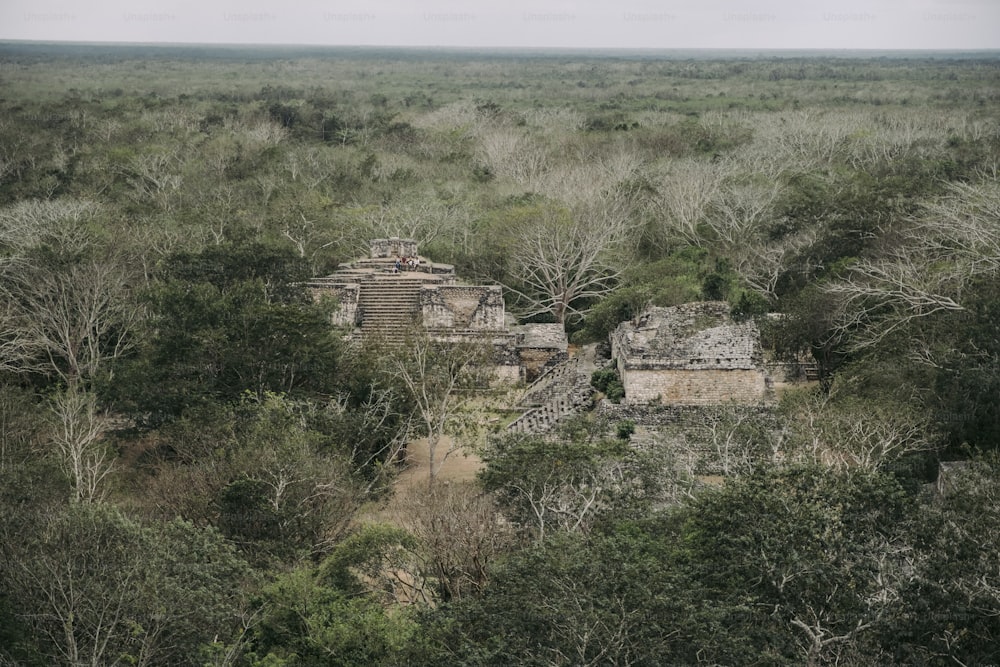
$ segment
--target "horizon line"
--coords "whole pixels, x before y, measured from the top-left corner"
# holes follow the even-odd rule
[[[177,47],[199,47],[222,48],[232,47],[251,48],[266,48],[367,49],[465,51],[487,50],[520,51],[528,50],[543,51],[677,52],[686,51],[795,52],[896,53],[1000,53],[1000,47],[964,47],[912,48],[858,47],[757,47],[753,46],[711,47],[685,46],[681,47],[647,46],[626,47],[618,46],[575,46],[509,45],[493,44],[485,45],[421,44],[342,44],[263,42],[216,42],[85,40],[29,39],[6,38],[0,37],[0,44],[63,45],[86,46]]]

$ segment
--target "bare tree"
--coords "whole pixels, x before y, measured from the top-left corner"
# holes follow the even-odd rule
[[[809,608],[804,620],[798,617],[791,618],[790,623],[804,633],[806,638],[806,645],[803,647],[808,667],[817,667],[828,663],[829,658],[838,654],[840,646],[850,642],[863,632],[872,627],[874,618],[867,622],[860,620],[846,633],[835,627],[834,613]]]
[[[414,402],[419,421],[426,435],[428,447],[429,485],[433,485],[444,461],[462,446],[455,444],[442,453],[441,448],[444,437],[460,412],[471,396],[471,391],[489,386],[489,363],[493,350],[488,340],[449,342],[436,341],[422,329],[410,336],[404,346],[394,351],[389,360],[392,375],[406,390]]]
[[[532,187],[549,168],[548,155],[536,139],[519,129],[508,127],[490,127],[478,133],[479,145],[477,152],[477,159],[498,177],[509,180],[524,186]]]
[[[781,152],[789,154],[792,159],[802,161],[804,166],[812,162],[829,163],[845,153],[849,137],[858,131],[862,120],[858,114],[830,113],[818,113],[812,110],[800,110],[778,116],[778,123],[765,123],[768,140],[777,146]]]
[[[539,544],[554,532],[588,532],[601,514],[613,509],[619,512],[628,508],[640,511],[661,500],[671,491],[662,479],[669,464],[664,458],[629,448],[618,449],[603,439],[604,424],[578,422],[572,429],[590,429],[589,433],[576,432],[557,439],[511,434],[491,440],[482,455],[486,465],[479,475],[484,488],[494,493],[513,522],[527,531]]]
[[[178,147],[169,151],[153,152],[135,155],[126,164],[118,167],[119,172],[133,189],[132,196],[139,204],[152,203],[162,210],[169,211],[173,208],[176,194],[180,191],[183,183],[183,176],[179,173],[181,162]]]
[[[330,247],[344,247],[347,234],[343,227],[335,225],[327,225],[321,226],[312,220],[308,220],[304,214],[299,212],[299,220],[284,223],[282,233],[294,246],[300,257],[309,260],[315,271],[316,267],[316,258],[318,254]]]
[[[909,241],[919,249],[936,259],[952,260],[962,273],[970,277],[985,274],[993,275],[1000,271],[1000,180],[992,178],[978,183],[953,183],[948,185],[948,193],[943,197],[924,204],[923,213],[908,232]]]
[[[776,292],[779,281],[802,251],[814,243],[818,233],[815,228],[807,228],[787,236],[778,241],[765,241],[758,239],[749,240],[732,248],[734,267],[745,283],[762,294],[773,300],[777,298]],[[803,267],[807,272],[809,267]]]
[[[398,523],[417,538],[420,544],[416,558],[419,579],[425,583],[433,583],[438,600],[456,600],[482,590],[489,581],[490,566],[506,550],[513,545],[515,536],[511,526],[503,521],[494,498],[469,484],[458,483],[446,485],[436,485],[430,491],[412,488],[394,500],[395,512]]]
[[[767,457],[769,453],[767,447],[769,436],[755,411],[742,409],[738,406],[728,406],[715,417],[707,419],[706,428],[714,465],[722,475],[727,477],[749,473],[759,465],[768,463]]]
[[[517,497],[529,509],[535,530],[535,536],[538,543],[544,542],[548,530],[575,532],[587,527],[598,506],[598,499],[603,489],[598,470],[585,468],[568,477],[564,470],[546,469],[544,475],[539,475],[532,479],[521,481],[513,480],[507,484],[508,491]]]
[[[790,437],[786,440],[787,446],[786,456],[790,459],[799,459],[845,469],[861,469],[873,471],[908,454],[932,450],[933,444],[929,419],[912,406],[896,403],[871,404],[837,396],[836,391],[829,395],[810,393],[790,403]]]
[[[430,244],[442,236],[453,235],[459,230],[467,229],[469,225],[469,217],[467,211],[462,208],[437,199],[431,192],[410,200],[366,209],[361,212],[359,229],[356,235],[358,244],[367,244],[369,239],[376,238],[396,237],[417,239],[422,244]]]
[[[573,664],[582,667],[596,667],[600,665],[631,665],[641,661],[632,656],[633,633],[643,625],[642,613],[624,593],[614,593],[606,603],[598,605],[588,583],[562,575],[551,582],[556,592],[545,597],[540,606],[550,615],[555,642],[569,650],[538,648],[539,664],[556,665]],[[674,630],[671,635],[678,634],[681,630]]]
[[[638,176],[643,165],[641,159],[635,151],[625,147],[619,147],[615,150],[604,154],[581,147],[573,146],[573,160],[555,165],[542,176],[537,185],[537,190],[570,206],[581,206],[606,201],[615,196],[616,190],[621,184]]]
[[[716,190],[710,204],[710,214],[705,218],[705,222],[719,240],[729,247],[737,247],[757,239],[764,224],[770,220],[774,204],[780,192],[780,186],[775,182],[751,182],[741,183],[726,183]]]
[[[951,184],[946,196],[925,204],[923,212],[903,233],[898,246],[884,257],[859,261],[843,280],[827,285],[824,290],[839,297],[839,312],[833,336],[850,340],[852,348],[859,349],[876,344],[889,334],[917,319],[941,312],[964,310],[961,297],[963,287],[979,275],[996,275],[1000,269],[1000,183],[996,179],[975,184]]]
[[[702,160],[682,159],[671,163],[669,171],[660,180],[658,187],[659,194],[654,206],[655,213],[659,216],[668,235],[675,236],[692,245],[702,246],[706,240],[700,227],[705,222],[729,169],[724,163],[714,163]]]
[[[844,280],[824,286],[824,291],[839,297],[838,311],[833,335],[838,338],[850,339],[852,348],[859,349],[875,345],[889,334],[915,320],[943,311],[959,311],[965,309],[957,300],[957,287],[964,277],[956,265],[931,265],[925,255],[900,249],[888,258],[860,261]]]
[[[518,287],[507,285],[526,302],[525,316],[549,313],[558,323],[565,323],[568,316],[581,312],[581,301],[602,296],[610,292],[621,269],[615,255],[631,235],[633,226],[626,212],[614,202],[601,203],[572,210],[551,207],[539,208],[539,215],[525,222],[514,233],[511,258]]]
[[[164,224],[162,220],[155,218],[138,218],[119,232],[120,248],[125,264],[141,267],[143,283],[148,284],[152,278],[153,270],[156,263],[182,247],[189,248],[191,243],[201,246],[207,230],[180,229]]]
[[[1,311],[0,351],[5,354],[0,363],[11,370],[32,370],[54,373],[73,386],[81,379],[93,377],[105,362],[122,354],[132,346],[132,331],[139,318],[139,309],[133,300],[125,272],[110,261],[90,260],[64,267],[43,267],[24,262],[12,262],[0,267],[0,296],[7,302]]]
[[[101,207],[89,201],[64,198],[63,199],[23,200],[0,210],[0,246],[8,246],[15,255],[44,241],[64,247],[82,250],[92,247],[94,243],[91,232],[85,225]]]
[[[103,482],[114,469],[114,457],[103,437],[111,424],[109,415],[98,410],[96,397],[91,393],[73,386],[54,395],[50,401],[50,410],[52,418],[51,441],[55,448],[60,466],[72,481],[74,493],[73,500],[77,502],[91,503],[100,500],[104,493]]]

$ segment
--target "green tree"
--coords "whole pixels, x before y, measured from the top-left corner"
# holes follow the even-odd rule
[[[1000,612],[1000,590],[995,577],[997,552],[1000,545],[1000,497],[997,490],[998,460],[992,452],[988,457],[955,465],[939,481],[939,494],[926,497],[909,523],[913,551],[908,557],[913,566],[900,593],[900,612],[897,625],[886,629],[884,642],[896,648],[893,662],[935,664],[990,664],[1000,659],[1000,632],[995,621]]]
[[[482,594],[424,613],[422,642],[412,642],[410,660],[412,664],[501,665],[531,665],[680,664],[697,661],[697,646],[691,646],[691,612],[698,606],[695,590],[687,590],[682,577],[672,571],[671,552],[677,533],[662,523],[616,524],[612,530],[585,534],[564,532],[504,559],[493,571],[490,582]]]
[[[595,428],[582,423],[575,433],[566,433],[560,441],[531,436],[512,435],[493,441],[482,456],[486,466],[478,475],[485,489],[496,494],[501,505],[515,523],[527,531],[540,543],[556,532],[586,532],[599,520],[641,512],[657,499],[659,488],[656,468],[651,459],[630,448],[626,441],[617,438],[593,437]]]
[[[632,520],[600,522],[588,533],[560,531],[499,563],[482,594],[426,613],[427,642],[414,649],[416,664],[696,664],[807,664],[891,662],[894,644],[886,638],[901,628],[899,597],[908,584],[913,551],[907,537],[908,523],[918,517],[911,499],[892,476],[856,472],[845,474],[814,467],[756,472],[695,496],[687,504]]]
[[[397,567],[400,548],[413,548],[413,539],[401,531],[385,526],[367,526],[344,541],[318,566],[303,566],[283,575],[263,590],[259,600],[262,617],[255,629],[251,643],[250,663],[254,665],[368,665],[395,664],[394,657],[416,628],[405,612],[388,613],[382,605],[386,591],[377,585],[388,568]]]
[[[286,558],[313,551],[322,552],[343,533],[355,510],[364,499],[353,476],[350,462],[338,457],[336,451],[324,451],[324,435],[310,428],[306,419],[293,403],[278,396],[268,395],[262,400],[246,399],[235,413],[234,448],[227,454],[232,465],[225,486],[218,490],[215,500],[220,530],[256,557],[271,555]]]
[[[707,657],[716,661],[770,659],[785,664],[824,664],[828,661],[883,655],[875,634],[894,614],[894,604],[905,579],[906,540],[902,527],[910,508],[904,491],[891,476],[863,472],[835,473],[819,467],[761,470],[714,491],[700,495],[684,513],[681,564],[706,591],[706,604],[726,614],[735,613],[726,633],[734,637],[767,639],[751,654],[739,656],[708,650]]]
[[[4,595],[16,601],[16,617],[31,630],[13,648],[40,664],[82,665],[153,664],[197,664],[198,647],[216,636],[231,637],[237,633],[241,591],[250,571],[218,533],[180,522],[144,526],[108,505],[73,504],[53,511],[46,511],[4,522],[3,570],[2,583]]]
[[[263,257],[258,265],[247,250],[239,248],[220,254],[217,248],[198,256],[179,258],[167,274],[175,274],[152,288],[148,296],[150,314],[145,342],[139,353],[122,366],[120,376],[104,392],[132,412],[149,417],[154,422],[179,415],[186,408],[211,400],[234,401],[246,390],[260,397],[268,392],[333,393],[341,344],[330,324],[328,307],[311,301],[301,287],[291,284],[296,274],[287,267],[296,264],[295,258],[278,253]]]
[[[150,459],[151,471],[138,473],[145,492],[139,495],[155,516],[180,516],[193,521],[213,524],[257,566],[264,567],[326,552],[345,535],[358,507],[383,491],[382,485],[372,482],[376,474],[355,466],[349,442],[340,442],[313,427],[312,405],[269,393],[262,399],[248,395],[237,405],[190,412],[158,431],[161,450]]]

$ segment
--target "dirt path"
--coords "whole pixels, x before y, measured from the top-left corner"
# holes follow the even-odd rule
[[[425,437],[409,442],[407,449],[407,467],[400,475],[394,484],[397,490],[408,489],[418,485],[427,485],[429,475],[429,454]],[[459,450],[452,453],[446,458],[438,473],[437,480],[441,482],[456,481],[472,481],[483,465],[481,460],[477,455]],[[438,444],[438,457],[452,447],[452,439],[445,435]]]
[[[429,457],[426,437],[409,442],[407,448],[406,469],[402,471],[394,483],[394,493],[380,506],[364,513],[361,520],[385,520],[390,517],[398,516],[399,503],[403,503],[412,490],[419,490],[427,487],[429,475]],[[474,453],[459,450],[450,454],[441,466],[437,476],[438,483],[472,483],[483,466],[482,460]],[[579,357],[579,369],[589,374],[598,367],[595,358],[596,345],[590,345],[582,347],[573,346],[569,353],[574,357]],[[439,457],[451,448],[453,441],[449,436],[443,436],[438,446]]]
[[[427,442],[425,437],[409,442],[407,449],[407,467],[399,475],[393,484],[393,492],[389,497],[376,505],[363,509],[354,520],[358,523],[388,523],[406,527],[401,518],[407,516],[411,508],[406,507],[412,494],[426,489],[428,485],[429,465]],[[446,484],[455,483],[473,483],[477,473],[483,466],[481,459],[474,454],[457,451],[448,456],[438,473],[437,482]],[[445,438],[439,445],[439,451],[445,451],[452,446],[451,438]]]

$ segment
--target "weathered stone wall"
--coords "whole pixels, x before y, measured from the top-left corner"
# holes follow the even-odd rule
[[[521,371],[519,363],[519,359],[514,350],[513,344],[513,336],[508,333],[502,333],[489,336],[493,349],[493,365],[491,383],[494,387],[499,384],[515,384],[519,379]],[[468,335],[474,337],[483,336],[479,331],[468,331]]]
[[[548,324],[535,323],[517,326],[515,330],[519,336],[517,346],[521,360],[522,372],[522,379],[527,383],[533,382],[549,368],[568,358],[568,341],[562,324]]]
[[[439,330],[433,333],[433,339],[438,342],[455,344],[475,342],[492,346],[492,360],[490,358],[491,384],[499,383],[512,384],[518,382],[521,374],[520,359],[515,344],[515,334],[504,331],[495,331],[485,332],[481,330],[466,329],[462,330],[457,329],[448,331]]]
[[[497,365],[495,371],[495,383],[498,385],[510,385],[515,384],[520,381],[521,370],[518,366],[506,365]]]
[[[325,296],[332,297],[338,301],[338,308],[332,313],[331,322],[334,326],[354,327],[359,324],[358,319],[358,307],[360,288],[359,284],[328,284],[320,285],[312,284],[310,288],[316,301]]]
[[[529,384],[535,381],[544,371],[558,363],[566,360],[568,356],[566,352],[549,347],[530,347],[520,346],[518,349],[524,382]]]
[[[648,370],[626,369],[620,372],[625,390],[625,403],[640,404],[654,402],[679,405],[712,405],[728,403],[747,404],[759,403],[764,399],[767,386],[765,373],[760,369],[692,370],[662,369]]]
[[[424,326],[431,329],[466,329],[492,331],[504,330],[504,305],[500,286],[435,285],[422,287],[420,295],[421,309]]]
[[[371,258],[413,257],[418,255],[418,246],[416,241],[412,239],[403,239],[395,237],[383,239],[372,239],[370,242]]]
[[[773,414],[770,407],[759,405],[737,405],[730,404],[712,405],[679,405],[645,404],[641,405],[624,403],[615,404],[603,399],[597,406],[597,414],[610,422],[630,420],[639,425],[649,427],[680,426],[694,428],[715,424],[733,415],[736,409],[740,415],[754,415],[764,417]]]
[[[634,321],[621,324],[611,336],[612,355],[625,389],[625,401],[630,404],[660,403],[670,405],[714,405],[727,403],[752,404],[763,401],[769,388],[763,363],[758,330],[752,322],[734,322],[730,319],[728,305],[720,302],[704,302],[665,308],[651,308]]]

